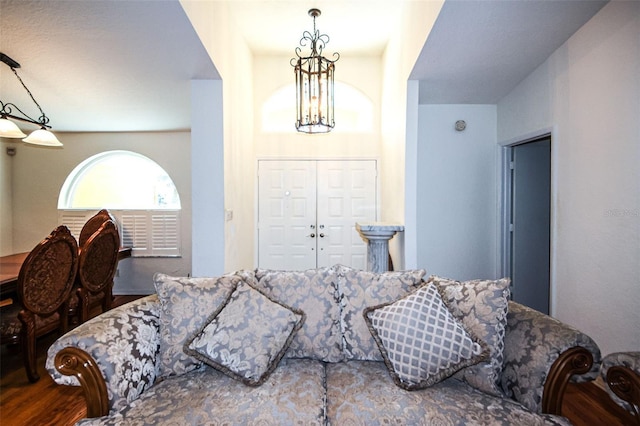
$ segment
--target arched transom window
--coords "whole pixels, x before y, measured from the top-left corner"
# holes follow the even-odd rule
[[[334,90],[335,98],[335,114],[337,123],[334,132],[339,133],[370,133],[374,131],[373,103],[365,94],[356,88],[344,82],[336,81]],[[292,83],[276,90],[266,99],[262,106],[262,117],[261,130],[266,133],[291,132],[295,116],[295,85]]]
[[[132,256],[180,256],[180,212],[181,208],[179,194],[171,178],[163,168],[147,157],[131,151],[116,150],[100,153],[87,159],[74,168],[65,181],[59,195],[58,204],[60,222],[68,226],[77,237],[85,221],[102,208],[107,208],[118,221],[123,246],[132,247]]]

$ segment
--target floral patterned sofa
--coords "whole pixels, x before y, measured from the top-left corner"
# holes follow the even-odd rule
[[[587,381],[597,377],[601,361],[599,348],[590,337],[548,316],[509,300],[509,280],[478,280],[461,282],[425,275],[425,270],[373,273],[338,265],[306,271],[243,270],[219,277],[203,278],[172,277],[159,273],[153,278],[157,293],[112,310],[85,323],[58,339],[48,350],[47,370],[57,383],[84,387],[88,417],[77,424],[87,425],[288,425],[373,425],[380,424],[433,425],[567,425],[571,423],[560,415],[563,394],[568,380]]]

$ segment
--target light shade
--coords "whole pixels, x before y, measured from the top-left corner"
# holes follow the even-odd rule
[[[5,118],[0,118],[0,137],[13,138],[23,138],[27,135],[23,133],[15,123]]]
[[[23,139],[23,141],[31,144],[43,146],[61,147],[63,145],[56,137],[53,133],[43,128],[34,131],[27,137]]]

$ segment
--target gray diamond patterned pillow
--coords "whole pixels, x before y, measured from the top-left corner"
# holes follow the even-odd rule
[[[305,318],[304,312],[283,305],[273,300],[245,282],[241,282],[223,306],[214,312],[205,326],[192,336],[184,345],[185,352],[213,367],[233,378],[251,386],[257,386],[263,383],[275,368],[289,346],[294,335],[300,329]]]
[[[435,276],[431,276],[428,281],[435,284],[443,300],[447,305],[452,314],[468,329],[488,344],[490,351],[490,358],[485,361],[464,369],[456,374],[455,377],[484,392],[498,396],[503,396],[500,385],[500,377],[503,365],[504,339],[507,322],[508,304],[510,293],[510,280],[506,278],[495,280],[473,280],[461,282]]]
[[[418,270],[398,271],[379,273],[358,270],[344,265],[338,265],[341,309],[340,314],[340,325],[343,336],[344,359],[383,361],[379,349],[371,335],[362,315],[364,308],[392,302],[410,293],[423,285],[422,279],[427,272],[422,269]]]
[[[154,277],[154,283],[160,303],[159,322],[160,328],[159,377],[165,377],[175,375],[180,375],[200,367],[203,363],[184,353],[183,346],[186,340],[205,323],[210,314],[220,307],[229,296],[241,279],[239,276],[231,275],[205,278],[173,277],[158,272]]]
[[[465,330],[464,326],[456,320],[447,308],[433,284],[427,284],[416,291],[392,303],[367,308],[363,313],[366,322],[383,356],[386,365],[396,384],[407,390],[423,389],[441,381],[463,368],[477,363],[485,359],[488,355],[487,345]]]

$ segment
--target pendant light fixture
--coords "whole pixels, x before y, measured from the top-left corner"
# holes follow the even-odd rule
[[[333,54],[334,60],[330,60],[322,56],[322,52],[325,46],[329,41],[329,36],[325,34],[320,34],[316,27],[316,19],[322,12],[318,9],[312,8],[307,12],[313,19],[313,33],[305,31],[300,41],[300,46],[304,47],[308,45],[310,49],[310,56],[301,56],[302,48],[296,46],[295,53],[298,58],[292,58],[290,62],[294,69],[296,80],[296,129],[300,132],[312,134],[329,132],[335,127],[334,114],[334,80],[335,62],[341,57],[337,52]]]
[[[44,146],[63,146],[53,133],[48,130],[52,127],[48,125],[49,120],[31,92],[17,73],[16,69],[20,68],[20,64],[8,56],[0,52],[0,60],[10,68],[40,111],[41,115],[37,120],[30,117],[14,104],[0,100],[0,137],[13,138],[23,138],[23,141],[32,144]],[[15,123],[10,120],[15,120],[30,123],[40,127],[28,136],[25,135]]]

